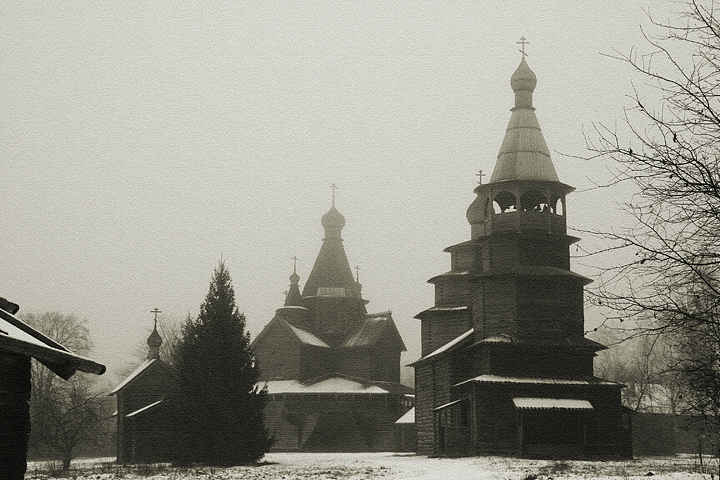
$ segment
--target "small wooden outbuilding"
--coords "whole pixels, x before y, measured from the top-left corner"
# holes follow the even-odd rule
[[[108,394],[117,398],[117,463],[149,463],[168,462],[172,460],[174,442],[172,425],[177,420],[173,418],[173,410],[170,406],[177,396],[178,388],[177,376],[173,368],[161,360],[159,353],[162,340],[155,326],[147,341],[149,349],[147,359],[132,373]]]
[[[74,354],[64,347],[23,322],[13,315],[18,312],[19,306],[0,297],[0,478],[7,480],[23,480],[26,469],[28,439],[31,427],[30,422],[29,402],[31,394],[31,357],[36,359],[60,377],[67,380],[78,371],[101,375],[106,371],[105,366],[87,358]]]

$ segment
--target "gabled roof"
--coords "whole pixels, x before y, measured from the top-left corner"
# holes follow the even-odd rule
[[[0,309],[0,350],[8,353],[26,356],[35,358],[60,377],[68,380],[77,370],[102,375],[107,367],[92,360],[73,353],[61,345],[30,326],[7,311]]]
[[[463,345],[470,343],[472,339],[474,332],[474,328],[472,328],[467,331],[434,351],[414,362],[409,365],[411,366],[423,362],[431,358],[436,357],[454,350],[458,348]]]
[[[331,348],[328,344],[313,334],[305,330],[293,326],[283,319],[281,320],[293,333],[300,342],[304,344],[326,348]]]
[[[290,333],[292,337],[302,344],[326,348],[330,348],[330,346],[325,342],[312,333],[298,327],[291,325],[279,312],[263,329],[257,337],[251,342],[251,347],[258,345],[269,333],[274,328],[279,328]]]
[[[165,370],[169,375],[176,376],[175,371],[169,366],[159,359],[147,359],[142,363],[127,377],[111,391],[108,395],[113,396],[125,388],[134,383],[147,372],[157,368]]]
[[[390,311],[374,314],[368,314],[367,317],[358,322],[348,333],[345,340],[340,347],[350,348],[359,347],[368,347],[376,345],[383,339],[389,336],[397,342],[401,351],[406,351],[406,347],[398,331]]]

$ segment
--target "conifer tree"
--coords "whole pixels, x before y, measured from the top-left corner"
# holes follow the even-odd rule
[[[231,277],[222,259],[212,277],[208,293],[196,319],[189,318],[183,327],[182,336],[176,348],[175,363],[181,387],[181,399],[178,406],[179,439],[183,445],[176,451],[183,462],[197,462],[211,465],[226,466],[257,462],[270,448],[272,441],[265,427],[263,410],[267,399],[267,393],[256,386],[260,374],[250,347],[250,336],[245,330],[246,323],[244,315],[238,312]]]

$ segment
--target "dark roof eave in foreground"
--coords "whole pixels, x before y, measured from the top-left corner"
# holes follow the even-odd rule
[[[21,338],[17,338],[0,332],[0,349],[9,353],[33,357],[59,376],[67,380],[78,370],[88,373],[102,375],[106,370],[105,366],[91,359],[75,354],[53,340],[28,325],[10,313],[0,309],[0,317],[8,323],[34,339],[39,343],[30,342]]]

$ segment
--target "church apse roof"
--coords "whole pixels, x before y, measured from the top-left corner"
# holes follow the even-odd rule
[[[300,343],[307,345],[315,346],[323,348],[331,348],[328,344],[313,334],[301,328],[294,326],[287,321],[278,313],[263,329],[255,338],[251,343],[251,347],[255,348],[255,346],[261,344],[266,336],[275,328],[279,328],[287,332]]]
[[[401,351],[406,351],[406,347],[398,331],[390,312],[385,312],[380,314],[370,314],[364,319],[358,322],[348,333],[345,340],[341,346],[346,348],[361,347],[367,347],[376,345],[389,336],[395,340],[399,344]]]

